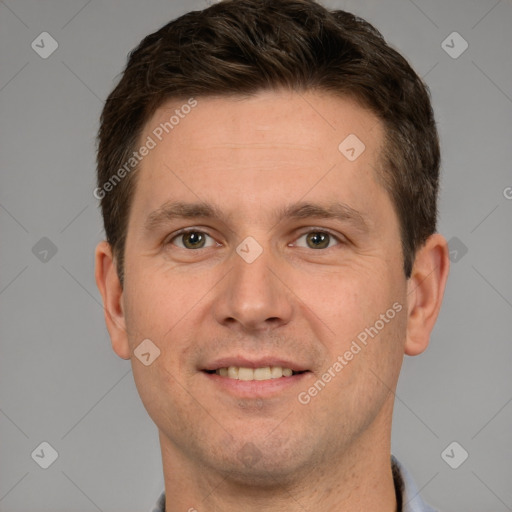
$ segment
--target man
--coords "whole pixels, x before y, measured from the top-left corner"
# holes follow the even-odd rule
[[[124,74],[107,101],[102,114],[98,153],[98,187],[107,238],[96,249],[96,280],[104,301],[106,321],[115,353],[132,363],[134,378],[144,406],[159,429],[165,488],[155,510],[175,511],[429,511],[406,472],[389,451],[394,394],[404,354],[417,355],[425,350],[441,305],[449,268],[447,242],[436,230],[439,163],[439,143],[427,89],[405,60],[366,22],[344,11],[329,11],[311,0],[230,0],[185,15],[145,38],[131,54]]]

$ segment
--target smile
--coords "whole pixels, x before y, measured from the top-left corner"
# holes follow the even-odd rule
[[[257,368],[252,368],[240,366],[231,366],[227,367],[224,367],[212,370],[206,372],[211,374],[214,373],[217,375],[230,379],[246,381],[250,381],[255,380],[260,381],[290,377],[295,374],[304,373],[299,371],[294,371],[289,368],[285,368],[278,366],[268,366]]]

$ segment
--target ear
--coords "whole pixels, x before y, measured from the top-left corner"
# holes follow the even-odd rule
[[[427,347],[430,339],[430,335],[438,316],[443,298],[450,265],[448,243],[442,235],[436,233],[430,236],[422,247],[417,251],[410,279],[408,281],[408,293],[407,297],[408,309],[407,334],[404,352],[408,355],[417,355],[423,352]]]
[[[123,291],[118,276],[110,244],[106,241],[102,241],[97,245],[95,253],[95,273],[96,283],[103,299],[106,325],[109,332],[113,349],[118,356],[124,359],[130,359],[131,354],[126,331],[126,324],[124,314],[122,301],[123,297]]]

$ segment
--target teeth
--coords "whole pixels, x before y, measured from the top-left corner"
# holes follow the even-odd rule
[[[274,378],[279,378],[283,376],[283,369],[280,367],[271,367],[271,377]]]
[[[254,369],[252,368],[229,366],[231,367],[217,369],[215,373],[220,376],[246,381],[258,380],[260,381],[293,376],[293,371],[289,368],[284,368],[275,366],[258,368]]]
[[[241,380],[247,381],[252,380],[254,380],[254,373],[253,369],[249,368],[240,367],[239,369],[238,367],[238,379]]]
[[[255,380],[267,380],[272,378],[270,367],[266,367],[262,368],[258,368],[253,370],[254,381]]]

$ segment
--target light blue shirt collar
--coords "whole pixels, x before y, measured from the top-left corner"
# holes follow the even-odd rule
[[[402,464],[392,455],[391,458],[393,470],[395,478],[395,485],[402,497],[402,508],[401,512],[439,512],[425,503],[423,502],[416,485],[411,476]]]

